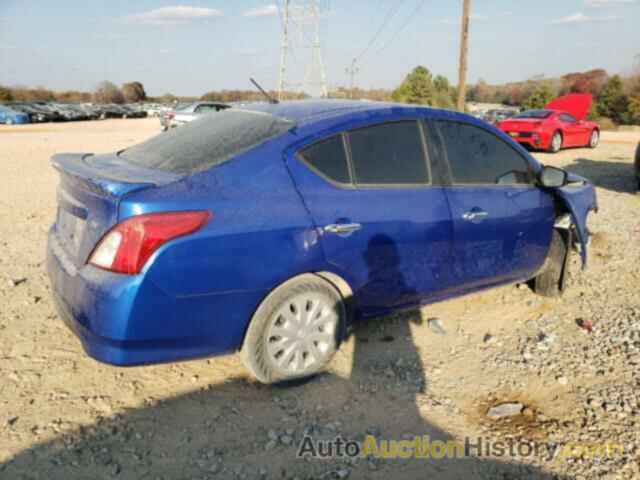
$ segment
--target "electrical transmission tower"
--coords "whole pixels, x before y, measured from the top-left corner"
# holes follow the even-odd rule
[[[282,99],[283,91],[287,89],[301,91],[314,94],[318,93],[322,97],[328,96],[326,75],[323,62],[321,43],[321,27],[323,22],[327,21],[328,9],[322,6],[323,0],[284,0],[280,13],[282,22],[282,40],[280,69],[278,91],[278,100]],[[291,71],[291,58],[303,71],[294,76]],[[299,57],[303,65],[298,64]]]

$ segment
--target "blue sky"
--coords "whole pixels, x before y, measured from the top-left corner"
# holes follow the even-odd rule
[[[216,89],[251,88],[247,77],[253,76],[268,88],[276,88],[280,58],[281,22],[275,0],[0,0],[0,84],[33,86],[40,85],[55,89],[93,90],[98,82],[107,79],[119,84],[128,81],[141,81],[152,96],[170,92],[181,95],[197,95]],[[471,0],[472,17],[470,41],[469,81],[482,78],[491,83],[520,80],[537,75],[553,76],[600,67],[619,73],[629,72],[640,49],[640,0]],[[367,88],[394,88],[413,67],[420,64],[456,82],[461,0],[323,0],[319,3],[330,8],[322,23],[324,61],[330,86],[349,84],[345,70],[354,56],[361,56],[355,84]],[[290,65],[290,83],[300,82],[308,50],[297,49]],[[372,40],[371,48],[361,55]]]

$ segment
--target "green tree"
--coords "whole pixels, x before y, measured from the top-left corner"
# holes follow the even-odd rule
[[[12,101],[13,99],[12,91],[8,88],[1,86],[0,87],[0,101]]]
[[[628,122],[630,117],[629,106],[629,98],[625,94],[623,81],[619,75],[613,75],[606,83],[602,89],[598,102],[598,112],[600,116],[608,117],[617,124],[622,124]]]
[[[456,100],[456,89],[451,86],[447,78],[441,75],[437,75],[433,81],[434,87],[434,93],[432,99],[431,105],[438,108],[451,109],[455,108]]]
[[[410,73],[406,77],[399,87],[392,92],[392,99],[397,102],[418,104],[431,105],[434,99],[435,88],[432,76],[428,69],[422,66],[418,66]]]
[[[541,109],[545,107],[555,96],[553,92],[549,86],[545,84],[541,84],[535,88],[531,94],[526,98],[522,104],[522,108],[525,110],[536,109]]]

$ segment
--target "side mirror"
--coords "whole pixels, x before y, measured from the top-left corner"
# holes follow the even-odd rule
[[[544,166],[542,172],[540,176],[540,181],[541,185],[548,188],[561,187],[567,184],[567,179],[568,175],[567,172],[559,168],[551,166]]]

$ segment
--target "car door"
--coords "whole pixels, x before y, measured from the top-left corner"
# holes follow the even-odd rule
[[[380,313],[390,309],[414,305],[432,299],[452,282],[448,266],[451,258],[452,223],[443,186],[434,184],[426,152],[423,128],[415,119],[372,125],[333,135],[289,154],[287,162],[298,189],[320,234],[320,241],[330,270],[344,277],[351,284],[360,311],[365,315]]]
[[[553,197],[536,186],[526,158],[511,145],[491,131],[476,125],[443,120],[434,122],[447,160],[449,185],[445,189],[451,210],[454,231],[453,244],[453,268],[458,281],[456,287],[461,292],[507,282],[528,279],[532,277],[543,263],[550,243],[555,216]]]
[[[565,113],[558,114],[558,120],[560,124],[564,136],[563,141],[563,145],[566,147],[572,147],[580,144],[581,138],[581,130],[579,124],[575,118],[570,115]]]

